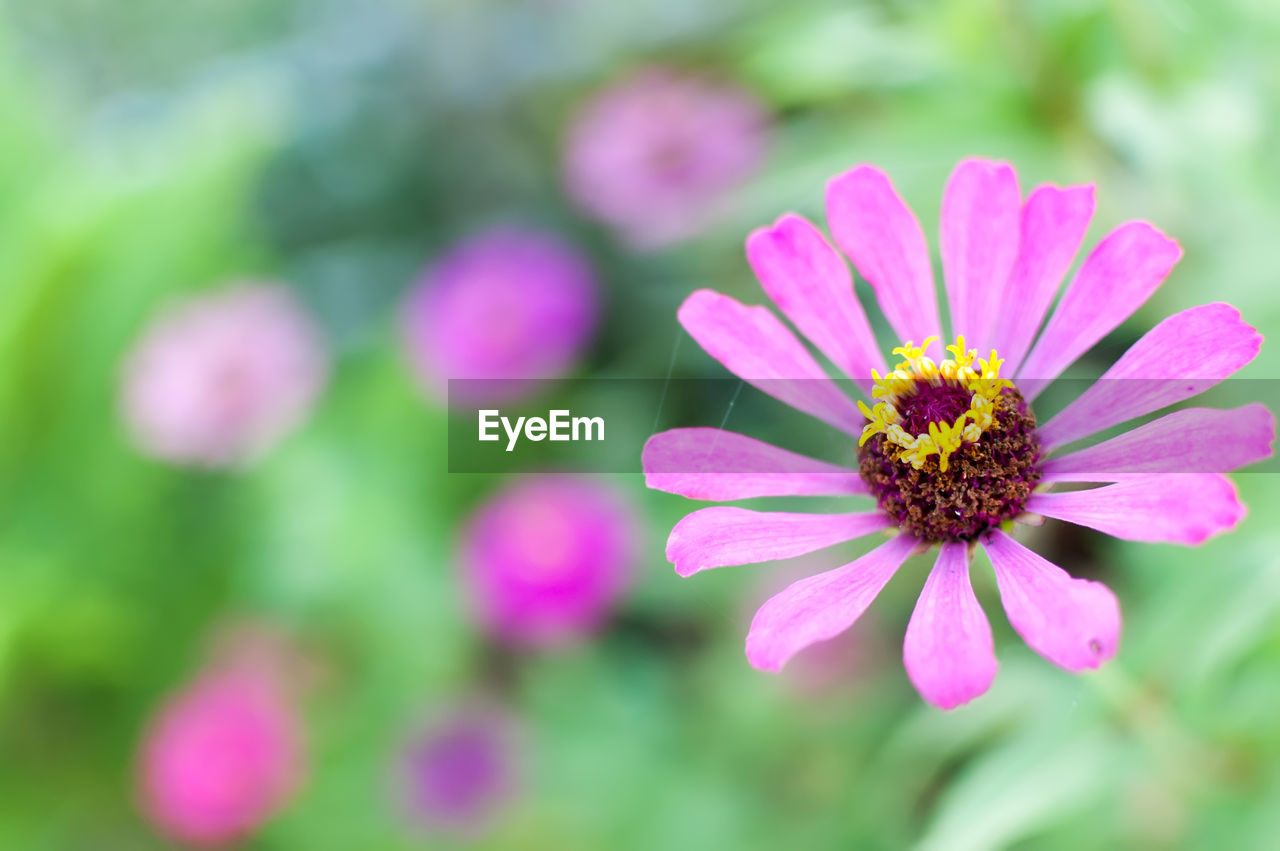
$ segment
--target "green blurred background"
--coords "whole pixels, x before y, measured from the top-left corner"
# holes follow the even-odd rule
[[[1002,672],[989,695],[953,714],[930,709],[913,692],[899,664],[901,635],[928,564],[914,559],[882,596],[833,674],[770,676],[747,666],[741,645],[753,608],[795,568],[763,564],[678,580],[662,555],[668,529],[693,505],[617,475],[645,522],[638,583],[603,636],[568,651],[502,658],[463,617],[454,567],[456,529],[502,479],[446,471],[446,412],[414,385],[397,332],[396,308],[420,269],[451,243],[495,219],[518,218],[558,231],[588,252],[605,292],[604,320],[579,376],[724,376],[690,340],[676,349],[675,307],[698,286],[764,301],[741,252],[746,232],[791,208],[820,218],[824,180],[860,160],[886,168],[933,238],[941,188],[955,161],[970,154],[1013,160],[1024,184],[1097,182],[1099,207],[1086,245],[1126,217],[1148,218],[1183,244],[1185,257],[1160,292],[1082,365],[1095,373],[1163,315],[1195,304],[1226,299],[1268,337],[1280,322],[1275,253],[1280,200],[1280,6],[1268,0],[833,2],[431,0],[13,0],[0,6],[0,849],[135,849],[166,847],[135,811],[133,771],[141,733],[158,700],[192,674],[216,625],[236,616],[268,621],[296,636],[324,673],[304,701],[310,772],[298,797],[242,848],[393,849],[456,841],[418,835],[400,821],[385,778],[397,745],[427,706],[468,690],[496,664],[506,672],[508,700],[529,731],[524,790],[478,845],[525,849],[836,848],[1273,848],[1280,830],[1280,480],[1263,473],[1236,477],[1251,513],[1239,530],[1196,549],[1123,543],[1074,530],[1038,529],[1039,548],[1074,574],[1103,578],[1120,595],[1127,625],[1118,658],[1098,673],[1074,678],[1032,655],[1004,623],[985,567],[974,576],[995,631]],[[164,299],[249,275],[285,279],[320,319],[335,356],[332,380],[310,421],[246,473],[187,473],[138,456],[117,419],[121,356]],[[559,176],[564,127],[582,99],[629,68],[658,62],[751,88],[775,119],[767,161],[701,235],[664,251],[632,252],[566,202]],[[672,424],[718,424],[724,407],[676,398],[662,414]],[[619,417],[651,421],[658,399],[642,394],[613,403]],[[1271,342],[1243,376],[1274,377],[1280,353]],[[808,560],[811,571],[844,562],[856,544]]]

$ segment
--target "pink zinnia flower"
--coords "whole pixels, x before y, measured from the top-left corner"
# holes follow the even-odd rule
[[[499,811],[514,795],[518,778],[518,744],[514,721],[495,707],[483,704],[459,707],[442,713],[414,737],[403,755],[399,771],[399,782],[409,818],[427,828],[465,836],[481,834]]]
[[[512,644],[543,646],[559,644],[594,631],[603,624],[630,583],[635,552],[635,522],[631,509],[613,489],[584,477],[551,475],[521,479],[497,495],[474,514],[464,532],[461,553],[463,581],[473,612],[479,623],[498,639]]]
[[[592,336],[597,320],[596,280],[587,259],[554,234],[525,228],[499,227],[477,233],[451,249],[428,269],[406,303],[403,321],[405,338],[412,364],[429,390],[444,398],[449,379],[468,379],[472,382],[452,388],[465,401],[488,402],[505,401],[524,392],[530,380],[558,378],[568,371]]]
[[[326,379],[327,363],[316,326],[286,287],[272,284],[240,284],[221,291],[193,296],[163,312],[147,329],[126,358],[121,395],[122,413],[137,447],[150,456],[180,464],[220,468],[244,462],[265,451],[305,419]]]
[[[141,758],[140,792],[143,810],[158,830],[173,840],[192,844],[215,845],[233,841],[249,834],[287,803],[300,780],[302,764],[299,724],[292,706],[271,680],[251,670],[231,669],[206,672],[162,706],[147,732]]]
[[[672,531],[666,552],[682,576],[715,567],[793,557],[878,531],[897,530],[893,538],[846,566],[796,582],[764,604],[751,624],[745,652],[754,667],[776,672],[800,649],[843,632],[857,619],[908,556],[938,544],[938,556],[905,633],[904,660],[909,678],[927,702],[952,708],[986,692],[997,668],[990,626],[972,591],[968,567],[975,546],[987,552],[1010,623],[1032,649],[1070,672],[1096,667],[1115,654],[1122,624],[1116,597],[1101,583],[1074,578],[1014,540],[1010,520],[1052,517],[1130,540],[1196,544],[1237,524],[1245,512],[1224,472],[1270,456],[1275,418],[1259,403],[1228,411],[1199,408],[1178,411],[1089,448],[1062,453],[1063,446],[1194,396],[1236,372],[1257,354],[1262,338],[1230,305],[1216,303],[1188,309],[1163,321],[1132,346],[1090,389],[1041,426],[1029,406],[1040,389],[1133,313],[1160,284],[1181,256],[1179,245],[1149,224],[1134,221],[1116,227],[1085,259],[1042,329],[1041,324],[1086,232],[1094,208],[1092,186],[1040,186],[1023,199],[1009,164],[966,159],[956,167],[943,194],[941,248],[953,332],[960,336],[944,360],[936,340],[941,330],[928,249],[921,228],[884,173],[864,164],[836,177],[827,185],[827,216],[835,242],[872,287],[889,324],[905,345],[894,350],[902,360],[889,372],[854,292],[847,264],[808,220],[789,214],[748,237],[747,255],[767,294],[789,320],[875,403],[851,402],[773,313],[706,290],[693,293],[679,310],[679,320],[704,349],[743,380],[844,432],[859,445],[857,471],[809,458],[736,434],[702,427],[655,434],[644,449],[644,465],[650,487],[705,501],[800,495],[873,496],[876,510],[817,515],[712,507],[688,515]],[[1103,486],[1053,493],[1046,486],[1071,481]]]
[[[659,68],[648,67],[600,91],[582,108],[568,131],[563,165],[568,195],[588,214],[615,228],[633,246],[647,248],[661,247],[697,233],[725,202],[727,194],[755,171],[764,154],[767,122],[763,106],[744,90]]]

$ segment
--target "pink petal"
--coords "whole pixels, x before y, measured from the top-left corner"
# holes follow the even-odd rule
[[[691,294],[678,310],[678,320],[705,351],[736,375],[764,392],[849,434],[860,434],[865,420],[849,398],[830,380],[796,337],[766,308],[759,306],[746,307],[730,297],[704,289]]]
[[[1005,361],[1005,374],[1015,375],[1032,342],[1065,275],[1073,261],[1090,223],[1094,209],[1094,186],[1087,185],[1062,188],[1043,184],[1031,193],[1021,211],[1019,253],[1010,276],[1003,303],[999,307],[993,344]]]
[[[827,186],[826,201],[829,227],[836,243],[872,287],[887,319],[902,341],[920,343],[927,337],[942,334],[928,248],[918,221],[897,193],[887,175],[872,166],[861,165],[832,179]]]
[[[844,259],[830,246],[816,227],[799,215],[787,214],[777,220],[772,228],[760,228],[752,233],[746,243],[748,260],[766,292],[784,314],[840,369],[870,392],[872,368],[885,373],[885,362],[860,304],[854,296],[852,276]]]
[[[727,501],[766,496],[835,496],[865,494],[869,491],[857,471],[813,459],[740,434],[712,428],[679,428],[652,435],[646,443],[642,455],[642,464],[649,488],[700,500]]]
[[[1119,604],[1113,593],[1101,583],[1070,577],[1067,573],[999,531],[991,531],[983,537],[982,544],[994,567],[1003,606],[1011,624],[1033,650],[1064,669],[1075,672],[1096,668],[1116,654],[1121,627]]]
[[[1041,379],[1028,386],[1024,394],[1029,402],[1051,380],[1126,319],[1154,292],[1183,254],[1179,245],[1147,222],[1129,222],[1116,228],[1091,252],[1069,286],[1028,358],[1017,374],[1020,378]]]
[[[1194,408],[1178,411],[1099,444],[1043,463],[1041,470],[1045,481],[1106,482],[1132,478],[1135,474],[1227,472],[1272,456],[1271,444],[1275,435],[1275,418],[1263,404],[1254,403],[1236,409],[1224,410]]]
[[[1040,437],[1046,449],[1071,442],[1202,393],[1239,370],[1258,354],[1263,336],[1241,320],[1239,311],[1227,304],[1215,303],[1188,309],[1165,319],[1136,342],[1099,380],[1040,429]]]
[[[1216,474],[1154,474],[1088,490],[1033,495],[1028,501],[1026,511],[1088,527],[1126,540],[1199,544],[1214,535],[1231,529],[1244,517],[1245,509],[1238,499],[1234,486],[1226,477]]]
[[[853,624],[918,544],[916,539],[904,533],[845,566],[798,581],[767,601],[755,615],[746,642],[746,655],[751,665],[759,669],[776,672],[796,653],[814,643],[834,637]]]
[[[1016,173],[1009,164],[968,158],[957,165],[946,186],[942,201],[940,232],[940,243],[944,273],[949,299],[952,335],[963,334],[969,346],[985,351],[991,347],[993,322],[1019,250],[1021,199]]]
[[[985,693],[995,678],[997,667],[992,634],[988,621],[974,594],[969,575],[969,555],[966,543],[943,543],[937,561],[919,597],[906,632],[904,644],[904,663],[909,678],[924,700],[943,709],[952,709]]]
[[[791,558],[861,537],[892,525],[888,516],[877,512],[838,514],[813,514],[754,511],[740,508],[716,506],[695,511],[678,522],[669,537],[665,554],[680,576],[688,576],[706,569]]]

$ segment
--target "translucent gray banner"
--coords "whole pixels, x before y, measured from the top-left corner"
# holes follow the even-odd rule
[[[857,467],[857,437],[864,422],[855,400],[874,401],[852,380],[635,379],[592,378],[576,380],[450,380],[449,387],[448,470],[453,473],[502,473],[555,469],[592,473],[640,473],[646,445],[655,434],[674,429],[699,429],[651,442],[646,464],[650,473],[787,473],[790,468],[812,474],[811,458],[847,469]],[[1270,450],[1275,431],[1272,412],[1280,408],[1280,379],[1190,379],[1065,380],[1018,383],[1019,390],[1029,397],[1046,445],[1047,468],[1072,473],[1074,481],[1108,481],[1135,475],[1166,473],[1272,473],[1280,470]],[[751,442],[716,435],[718,429],[786,449],[791,455],[752,450]]]

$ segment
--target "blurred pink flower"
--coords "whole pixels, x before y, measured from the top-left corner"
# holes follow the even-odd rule
[[[205,673],[165,703],[147,731],[141,757],[140,790],[143,810],[159,832],[174,840],[190,844],[217,845],[240,838],[252,832],[286,803],[300,782],[303,761],[298,720],[289,701],[269,679],[251,671],[232,669]]]
[[[580,111],[568,130],[564,155],[564,175],[568,194],[585,212],[615,228],[626,242],[637,248],[658,248],[692,236],[700,230],[724,202],[728,193],[756,170],[764,155],[768,121],[763,106],[746,91],[661,68],[646,68],[598,92]]]
[[[400,765],[402,791],[409,817],[424,827],[462,835],[476,835],[488,827],[497,812],[514,796],[518,779],[518,744],[514,719],[489,704],[453,708],[437,717],[410,742]]]
[[[600,627],[630,583],[635,550],[635,519],[630,508],[612,488],[582,477],[548,475],[517,481],[475,512],[464,532],[461,555],[464,584],[474,613],[481,625],[499,639],[512,644],[544,646],[560,644]]]
[[[326,379],[327,364],[317,329],[287,288],[280,284],[238,284],[222,291],[193,296],[161,313],[127,354],[120,405],[136,447],[150,456],[180,464],[220,468],[242,463],[267,450],[305,418]]]
[[[404,332],[412,364],[429,390],[444,397],[447,379],[498,379],[490,383],[454,387],[455,400],[504,401],[526,392],[526,383],[509,379],[549,379],[563,376],[589,340],[596,325],[597,303],[595,278],[585,257],[553,234],[529,229],[502,227],[482,231],[455,246],[429,268],[405,305]]]

